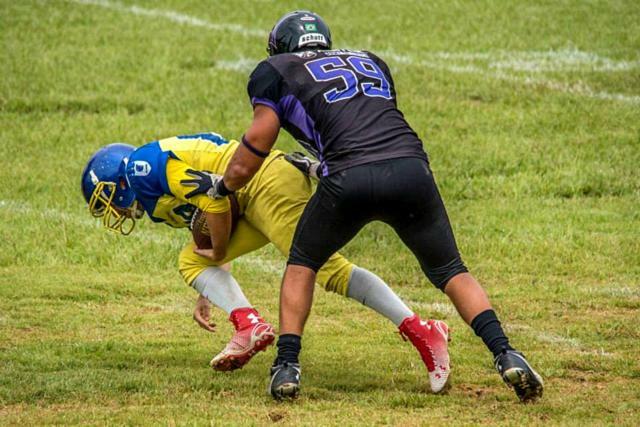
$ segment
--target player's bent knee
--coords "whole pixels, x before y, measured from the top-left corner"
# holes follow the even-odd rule
[[[206,269],[216,263],[196,254],[193,251],[195,246],[192,242],[183,248],[179,256],[178,263],[178,269],[183,279],[187,285],[191,286],[194,280]]]
[[[330,258],[318,272],[317,274],[316,281],[327,291],[333,292],[343,296],[347,296],[349,284],[354,265],[338,254],[336,254]]]
[[[455,276],[459,274],[468,272],[467,268],[460,257],[456,257],[445,265],[439,267],[431,268],[423,265],[422,268],[425,273],[434,286],[444,292],[444,289],[447,283]]]
[[[296,265],[306,267],[312,270],[317,273],[323,266],[324,262],[319,262],[303,255],[296,251],[292,248],[286,265]]]
[[[331,259],[321,268],[316,277],[316,281],[323,286],[325,291],[330,292],[334,292],[339,295],[346,297],[349,290],[349,282],[354,265],[341,258],[346,262],[342,263],[331,263]]]

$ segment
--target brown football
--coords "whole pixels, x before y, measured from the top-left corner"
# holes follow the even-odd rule
[[[193,215],[191,223],[191,230],[194,242],[199,249],[212,249],[210,234],[206,220],[206,216],[202,210],[196,209]],[[233,194],[229,196],[231,207],[231,230],[234,231],[240,216],[239,207],[236,197]]]

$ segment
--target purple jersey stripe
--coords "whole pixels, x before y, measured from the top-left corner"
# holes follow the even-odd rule
[[[323,176],[328,176],[328,169],[323,157],[323,153],[324,149],[320,133],[315,128],[315,122],[309,115],[300,101],[293,95],[287,95],[278,102],[278,106],[283,113],[283,117],[287,122],[300,130],[308,140],[313,141],[316,149],[314,153],[321,163]]]
[[[268,106],[269,107],[274,110],[279,117],[280,121],[282,122],[283,117],[282,116],[282,112],[278,105],[269,99],[253,97],[251,100],[252,105],[255,109],[255,106],[259,104]]]

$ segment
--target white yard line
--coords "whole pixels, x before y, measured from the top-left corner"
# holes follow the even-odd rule
[[[453,305],[449,303],[430,303],[409,299],[404,296],[400,295],[404,301],[411,309],[416,311],[423,315],[430,317],[437,317],[436,314],[446,315],[449,316],[449,315],[453,316],[457,314],[457,313]],[[396,292],[401,293],[401,290],[396,289]]]
[[[99,231],[107,233],[107,230],[102,230],[103,227],[97,219],[92,219],[88,211],[86,216],[79,216],[57,209],[48,208],[40,209],[36,209],[30,204],[26,202],[17,200],[0,200],[0,210],[6,210],[12,213],[24,216],[31,216],[42,219],[62,222],[85,228],[102,229]],[[280,262],[262,256],[254,253],[250,253],[241,257],[234,261],[234,263],[247,265],[264,272],[273,273],[284,273],[284,260]],[[123,238],[158,244],[163,244],[175,246],[179,251],[186,242],[184,239],[170,237],[166,235],[154,233],[152,231],[136,229],[130,236],[119,236]]]
[[[623,60],[615,60],[590,52],[586,52],[573,48],[544,51],[508,51],[500,50],[488,52],[424,52],[423,57],[432,60],[446,60],[450,62],[458,61],[473,62],[485,61],[490,69],[508,69],[517,71],[538,72],[561,72],[578,71],[601,72],[631,71],[640,69],[640,60],[631,61]]]
[[[543,87],[552,90],[597,99],[617,101],[634,104],[640,104],[640,95],[630,95],[600,91],[596,91],[583,82],[567,83],[560,82],[549,79],[537,77],[515,75],[506,73],[500,70],[489,70],[473,64],[461,64],[461,65],[431,60],[416,60],[413,56],[407,55],[401,55],[391,52],[386,52],[383,56],[389,58],[397,63],[412,66],[421,66],[427,68],[458,74],[469,74],[511,82],[528,86],[532,86]]]
[[[572,83],[565,83],[545,78],[510,74],[500,70],[485,69],[477,65],[469,64],[456,64],[425,60],[417,60],[409,55],[400,55],[386,51],[382,57],[389,59],[393,62],[410,66],[418,66],[456,74],[468,74],[506,81],[527,86],[539,87],[551,90],[590,98],[636,104],[640,104],[640,96],[596,91],[580,80]],[[224,60],[216,62],[215,67],[224,70],[248,73],[259,63],[260,59],[241,57],[235,60]]]
[[[41,209],[36,209],[29,203],[17,200],[0,200],[0,210],[6,210],[16,214],[37,217],[43,219],[59,221],[87,228],[98,229],[102,228],[99,222],[90,218],[88,211],[86,217],[76,215],[56,209],[49,208]],[[614,354],[606,352],[602,349],[590,349],[577,339],[565,337],[553,333],[542,331],[536,331],[529,326],[520,324],[510,324],[504,328],[508,331],[521,331],[533,337],[539,341],[572,348],[582,353],[610,358]],[[284,263],[275,261],[256,254],[247,254],[233,262],[247,265],[269,273],[280,273],[284,271]],[[455,315],[456,311],[451,304],[435,303],[428,303],[404,299],[414,309],[419,309],[422,314],[429,316],[434,313],[441,313],[447,315]],[[164,235],[160,235],[144,230],[137,230],[127,239],[134,239],[161,244],[175,245],[182,242]],[[637,290],[626,287],[625,292],[635,295]]]
[[[596,91],[580,81],[573,83],[565,83],[543,78],[536,78],[505,73],[504,70],[533,73],[581,71],[588,72],[610,72],[627,71],[640,69],[640,61],[616,61],[593,53],[580,51],[576,49],[565,49],[554,51],[530,51],[518,52],[506,51],[484,52],[426,52],[419,56],[389,52],[383,55],[396,63],[435,69],[457,74],[469,74],[511,82],[528,86],[542,87],[556,91],[589,98],[635,104],[640,104],[640,96]],[[204,28],[216,31],[230,31],[244,36],[266,38],[268,32],[236,24],[228,24],[216,23],[170,10],[152,9],[105,0],[68,0],[77,4],[92,5],[145,17],[162,18],[179,24]],[[235,60],[219,60],[215,67],[225,70],[241,72],[247,72],[260,60],[242,57]],[[483,68],[477,65],[478,60],[486,62]],[[466,62],[461,64],[455,62]]]
[[[605,352],[602,348],[598,349],[589,348],[576,338],[565,337],[548,331],[539,331],[527,325],[509,323],[504,328],[507,332],[522,333],[540,342],[552,345],[557,345],[572,349],[578,353],[604,357],[610,357],[615,355],[613,353]],[[457,313],[453,305],[449,303],[430,303],[417,301],[403,297],[402,298],[410,308],[427,317],[450,316],[456,316]]]
[[[42,219],[63,222],[66,224],[71,224],[86,228],[91,228],[98,229],[102,227],[97,219],[93,220],[88,211],[86,217],[80,217],[61,210],[48,208],[38,209],[33,208],[29,203],[17,200],[0,200],[0,209],[6,210],[24,216],[34,216]],[[169,239],[163,236],[140,230],[136,230],[130,237],[135,239],[158,244],[174,244],[175,240]]]
[[[537,331],[533,328],[529,326],[520,324],[510,324],[505,326],[505,330],[509,332],[523,332],[531,336],[538,341],[554,345],[560,345],[574,349],[584,354],[606,357],[610,357],[614,356],[614,353],[610,353],[603,350],[602,348],[596,349],[586,347],[582,342],[577,339],[566,337],[549,332],[543,331]]]
[[[579,292],[590,296],[595,295],[603,295],[627,299],[637,298],[640,297],[640,286],[635,287],[627,286],[620,284],[621,285],[605,286],[599,286],[583,287],[579,289]]]
[[[248,58],[246,57],[242,57],[235,60],[219,60],[215,61],[215,68],[231,71],[246,73],[248,74],[250,72],[255,68],[260,61],[259,59]]]
[[[121,12],[131,13],[135,15],[156,18],[163,18],[178,24],[204,28],[216,31],[227,31],[250,37],[257,37],[266,38],[268,33],[264,31],[250,28],[237,24],[215,23],[192,16],[169,10],[155,9],[144,8],[136,5],[126,5],[121,3],[104,0],[68,0],[72,2],[85,5],[92,5]]]

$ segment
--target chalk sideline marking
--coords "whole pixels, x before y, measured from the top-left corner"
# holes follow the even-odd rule
[[[463,64],[462,65],[446,63],[430,60],[421,60],[417,61],[411,56],[405,55],[401,55],[391,52],[385,52],[387,57],[391,58],[394,62],[411,66],[417,65],[422,67],[445,71],[456,74],[472,74],[525,85],[528,86],[537,86],[570,94],[579,95],[591,98],[624,102],[634,104],[640,104],[640,95],[630,95],[597,91],[589,87],[586,83],[579,81],[572,83],[566,83],[537,77],[527,76],[522,76],[506,73],[500,70],[490,70],[482,68],[477,65]]]
[[[87,228],[99,229],[103,227],[96,221],[88,217],[82,217],[70,213],[49,208],[43,209],[34,209],[29,203],[16,200],[0,200],[0,210],[6,210],[24,215],[62,221]],[[578,350],[579,352],[598,356],[609,357],[615,355],[600,349],[588,349],[578,339],[564,337],[548,332],[536,332],[530,326],[513,324],[504,328],[510,331],[522,331],[533,336],[539,341],[554,344],[558,344]],[[249,253],[239,258],[233,263],[245,264],[268,273],[281,273],[284,269],[283,263],[278,262],[253,253]],[[455,310],[452,305],[439,303],[428,303],[410,300],[405,298],[406,302],[412,306],[425,310],[429,313],[441,313],[445,315],[455,315]],[[163,235],[158,235],[146,230],[137,230],[126,238],[135,239],[158,244],[176,245],[176,240]]]
[[[578,339],[566,337],[549,332],[543,331],[537,331],[533,328],[529,326],[520,324],[511,324],[509,325],[505,325],[505,329],[509,332],[520,331],[532,336],[537,340],[541,342],[556,345],[561,345],[578,351],[579,353],[604,357],[611,357],[615,356],[615,353],[606,352],[601,348],[598,349],[588,348],[580,341]]]
[[[602,349],[596,349],[588,348],[581,342],[578,339],[566,337],[549,332],[543,331],[537,331],[533,328],[529,326],[521,324],[507,324],[504,328],[510,332],[522,332],[540,342],[567,347],[579,353],[605,357],[610,357],[615,355],[612,353],[606,352]],[[429,303],[410,299],[403,297],[401,298],[408,304],[410,308],[420,310],[422,314],[429,317],[448,316],[455,316],[457,312],[452,304],[434,303]]]
[[[101,229],[103,228],[99,221],[92,219],[87,210],[87,216],[80,216],[55,209],[48,208],[42,209],[34,209],[31,204],[22,201],[14,200],[0,200],[0,210],[5,210],[23,215],[36,217],[46,220],[53,220],[76,225],[84,228]],[[232,262],[239,264],[245,264],[264,272],[273,273],[282,273],[284,270],[284,262],[279,262],[254,253],[250,253],[242,256]],[[138,229],[125,238],[151,243],[169,245],[180,250],[186,243],[170,237],[150,231]]]
[[[104,0],[69,0],[75,3],[81,4],[98,6],[116,11],[130,13],[135,15],[142,16],[167,19],[175,23],[191,26],[204,28],[216,31],[228,31],[249,37],[261,37],[266,39],[268,33],[262,30],[247,28],[238,24],[227,24],[215,23],[195,17],[170,10],[152,9],[145,8],[135,5],[126,5],[121,3]]]
[[[576,49],[565,49],[556,51],[526,52],[497,51],[493,52],[425,52],[421,57],[393,52],[386,52],[386,56],[396,63],[439,70],[456,74],[466,73],[530,86],[535,86],[570,94],[596,99],[636,104],[640,104],[640,95],[632,95],[593,90],[583,82],[567,83],[546,79],[505,73],[505,70],[530,73],[582,71],[587,72],[614,72],[635,70],[640,69],[640,60],[630,61],[617,61],[593,53],[580,51]],[[266,38],[268,32],[235,24],[226,24],[214,23],[203,19],[169,10],[151,9],[104,0],[68,0],[77,4],[92,5],[140,16],[166,19],[179,24],[204,28],[216,31],[231,31],[243,36]],[[242,72],[247,72],[259,61],[249,58],[241,58],[234,60],[219,61],[216,66],[221,69]],[[484,68],[477,65],[478,61],[485,62]]]

